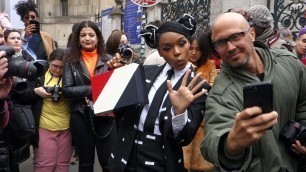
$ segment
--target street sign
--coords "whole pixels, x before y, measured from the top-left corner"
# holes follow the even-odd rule
[[[160,0],[131,0],[132,2],[139,6],[144,7],[148,7],[153,6],[160,2]]]
[[[127,34],[128,42],[129,40],[130,44],[140,44],[141,40],[141,39],[139,36],[139,34],[141,30],[141,21],[142,11],[140,6],[138,6],[131,2],[131,0],[126,0],[126,4],[124,14],[124,20],[123,18],[124,26],[124,32],[128,33]]]

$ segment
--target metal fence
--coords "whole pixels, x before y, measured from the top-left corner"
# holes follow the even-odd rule
[[[289,2],[284,0],[275,0],[274,3],[274,11],[272,15],[274,19],[274,27],[278,29],[279,28],[287,28],[291,30],[294,36],[296,36],[296,34],[300,29],[306,25],[306,1],[304,0],[294,0]]]
[[[175,2],[171,2],[171,1],[167,4],[162,5],[161,10],[161,20],[164,21],[168,21],[180,18],[185,13],[187,13],[193,16],[197,20],[199,29],[200,28],[206,28],[209,24],[210,20],[210,16],[211,0],[178,0]]]

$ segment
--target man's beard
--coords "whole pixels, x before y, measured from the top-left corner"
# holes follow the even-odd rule
[[[247,63],[250,57],[245,57],[242,62],[236,63],[233,64],[232,62],[231,67],[236,68],[243,68]]]

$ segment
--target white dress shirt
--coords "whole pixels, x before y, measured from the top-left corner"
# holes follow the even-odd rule
[[[155,94],[158,89],[167,78],[167,71],[172,67],[168,64],[166,64],[164,68],[160,74],[158,76],[154,82],[150,90],[148,95],[148,99],[149,103],[145,105],[143,109],[141,114],[139,123],[138,128],[141,131],[143,131],[146,118],[151,104]],[[173,107],[171,107],[172,119],[172,123],[174,135],[178,133],[184,126],[187,122],[188,119],[187,110],[184,113],[176,115],[174,113]],[[185,73],[191,66],[191,63],[188,63],[183,70],[175,70],[174,68],[174,74],[171,79],[172,86],[174,86],[178,81]],[[159,122],[160,112],[167,110],[161,106],[159,112],[158,116],[155,122],[154,130],[154,134],[161,135],[161,133],[159,127]],[[164,101],[168,94],[168,90],[164,97]],[[147,80],[146,82],[151,82]]]

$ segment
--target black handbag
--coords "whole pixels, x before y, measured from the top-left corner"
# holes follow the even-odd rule
[[[8,125],[8,127],[7,127],[10,134],[12,136],[19,139],[26,139],[33,135],[35,132],[35,123],[33,115],[31,108],[31,106],[27,105],[22,105],[14,104],[13,106],[9,106],[10,118]]]

